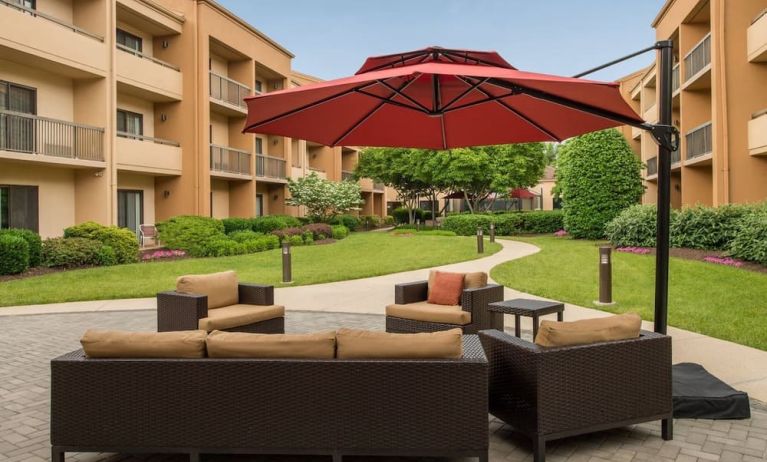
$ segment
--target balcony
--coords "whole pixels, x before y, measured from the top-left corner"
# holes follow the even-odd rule
[[[647,174],[646,176],[648,180],[653,180],[657,177],[658,169],[657,156],[647,159]]]
[[[762,63],[767,62],[767,9],[766,9],[756,16],[747,30],[747,46],[748,60],[755,63],[760,62]]]
[[[182,151],[178,142],[121,132],[117,132],[116,146],[117,166],[118,170],[131,171],[159,175],[180,175],[182,171]]]
[[[210,71],[210,97],[212,108],[218,112],[228,116],[239,117],[243,117],[247,115],[247,105],[243,99],[251,94],[250,88],[236,81]]]
[[[678,62],[672,69],[672,94],[676,94],[680,89],[680,65]]]
[[[677,150],[671,151],[670,155],[671,167],[672,170],[676,170],[680,168],[681,168],[681,152],[679,148],[675,149]]]
[[[631,127],[631,138],[634,140],[639,140],[643,131],[641,128],[633,127]]]
[[[178,67],[119,44],[115,45],[119,51],[116,55],[117,83],[118,89],[125,93],[131,94],[150,101],[158,102],[181,101],[183,89],[182,74]]]
[[[712,122],[708,122],[690,131],[685,135],[686,143],[686,158],[685,165],[703,165],[710,164],[713,146],[712,133]]]
[[[349,170],[342,170],[341,174],[343,182],[344,181],[354,181],[354,172]]]
[[[696,44],[688,54],[684,57],[685,75],[684,90],[697,90],[711,88],[711,35],[709,32],[701,41]]]
[[[251,168],[251,154],[245,151],[227,147],[211,144],[210,147],[210,166],[211,176],[233,179],[252,179]]]
[[[384,191],[385,187],[384,183],[376,182],[374,182],[373,185],[373,190],[376,191]]]
[[[754,156],[759,155],[767,155],[767,109],[753,115],[751,120],[748,123],[748,138],[749,154]]]
[[[651,123],[656,123],[658,119],[658,109],[657,105],[653,101],[653,105],[644,111],[643,116],[644,120]]]
[[[263,179],[280,180],[277,182],[286,182],[287,175],[286,172],[286,162],[284,159],[280,158],[256,154],[256,177]]]
[[[327,175],[325,171],[320,169],[311,167],[306,167],[310,174],[314,173],[315,174],[319,177],[323,179],[327,179]]]
[[[106,77],[108,66],[108,54],[102,37],[48,14],[21,5],[16,2],[8,0],[0,0],[0,58],[5,58],[74,78]]]
[[[32,161],[54,165],[104,168],[104,129],[70,122],[8,111],[0,110],[0,157],[6,159]]]

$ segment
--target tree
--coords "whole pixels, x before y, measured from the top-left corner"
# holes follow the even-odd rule
[[[359,185],[350,181],[335,182],[320,178],[315,172],[309,175],[295,180],[288,179],[288,188],[291,197],[285,201],[288,205],[297,206],[305,206],[310,217],[319,222],[326,222],[338,215],[360,207],[363,202]]]
[[[615,128],[579,136],[569,140],[559,149],[557,161],[556,189],[562,198],[565,228],[571,236],[576,238],[599,239],[605,237],[605,225],[618,215],[624,209],[639,202],[644,190],[641,178],[642,164],[636,157],[623,136]]]

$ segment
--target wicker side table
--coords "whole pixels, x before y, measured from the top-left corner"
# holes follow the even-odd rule
[[[506,314],[513,314],[515,317],[515,337],[521,337],[520,318],[522,316],[532,317],[533,322],[533,340],[537,335],[540,316],[556,313],[558,321],[563,321],[564,304],[559,302],[553,302],[540,300],[524,299],[520,298],[498,302],[488,304],[488,310],[491,311]],[[499,330],[503,330],[503,324]]]

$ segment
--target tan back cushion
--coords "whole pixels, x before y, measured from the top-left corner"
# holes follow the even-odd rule
[[[541,321],[535,341],[536,344],[547,347],[581,345],[616,340],[630,339],[639,337],[641,326],[641,317],[635,312],[601,318],[590,319],[569,322]]]
[[[200,358],[205,357],[206,347],[205,342],[207,333],[201,330],[191,331],[157,332],[135,332],[96,330],[90,329],[85,332],[80,341],[87,356],[93,358]]]
[[[207,295],[208,299],[208,309],[212,309],[237,304],[239,299],[238,292],[238,281],[235,271],[226,271],[224,272],[200,275],[187,275],[178,277],[176,287],[177,292],[189,294],[200,294]]]
[[[334,331],[328,331],[306,334],[260,334],[237,332],[212,331],[207,337],[207,348],[209,357],[218,358],[269,358],[316,359],[332,359],[335,355],[336,335]]]
[[[465,274],[464,283],[464,288],[467,289],[481,288],[487,286],[488,280],[488,274],[485,272],[472,272]]]
[[[430,333],[403,334],[343,328],[336,332],[337,355],[339,359],[440,359],[454,359],[463,357],[462,332],[460,328]]]

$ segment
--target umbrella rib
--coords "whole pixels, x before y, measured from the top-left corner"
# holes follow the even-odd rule
[[[471,57],[467,55],[463,55],[456,53],[451,50],[443,50],[443,54],[457,57],[462,58],[466,61],[467,60],[475,61],[477,64],[481,64],[494,67],[499,67],[497,64],[484,60],[475,57]]]
[[[392,101],[390,98],[386,98],[363,90],[357,90],[357,92],[366,96],[381,100],[385,103],[415,111],[428,114],[428,112],[418,107],[416,107],[396,101]]]
[[[406,99],[414,104],[423,110],[427,112],[430,110],[413,98],[407,95],[402,91],[394,87],[382,80],[378,80],[377,82],[384,86],[395,93],[395,94],[400,96]],[[416,80],[420,75],[414,77],[411,82]],[[406,88],[410,85],[406,85],[402,89]],[[390,98],[394,96],[393,94]]]
[[[489,78],[484,78],[484,79],[472,85],[450,101],[442,107],[442,111],[445,112],[449,109],[448,108],[460,100],[472,91],[489,80]]]
[[[403,66],[406,61],[417,58],[420,56],[428,56],[428,52],[423,50],[419,50],[415,52],[405,53],[397,55],[389,55],[382,58],[393,57],[399,57]],[[378,65],[371,68],[364,73],[366,73],[375,71],[389,67],[395,67],[398,62],[397,60]],[[422,60],[418,62],[422,62]]]
[[[446,136],[445,122],[444,118],[444,114],[440,114],[441,133],[442,137],[442,145],[443,149],[447,149]]]
[[[562,139],[525,114],[509,105],[509,104],[499,99],[494,99],[494,101],[506,109],[529,123],[554,140],[561,142]],[[478,86],[477,90],[489,97],[493,97],[493,95],[489,92]],[[507,90],[511,90],[514,95],[517,89],[513,88],[506,88]],[[464,80],[466,77],[458,76],[459,79],[469,82],[471,80]]]
[[[490,96],[484,99],[475,101],[468,103],[443,111],[443,112],[447,113],[467,108],[471,107],[485,103],[502,99],[507,97],[512,96],[519,93],[511,92],[505,93],[501,95],[495,96]]]

